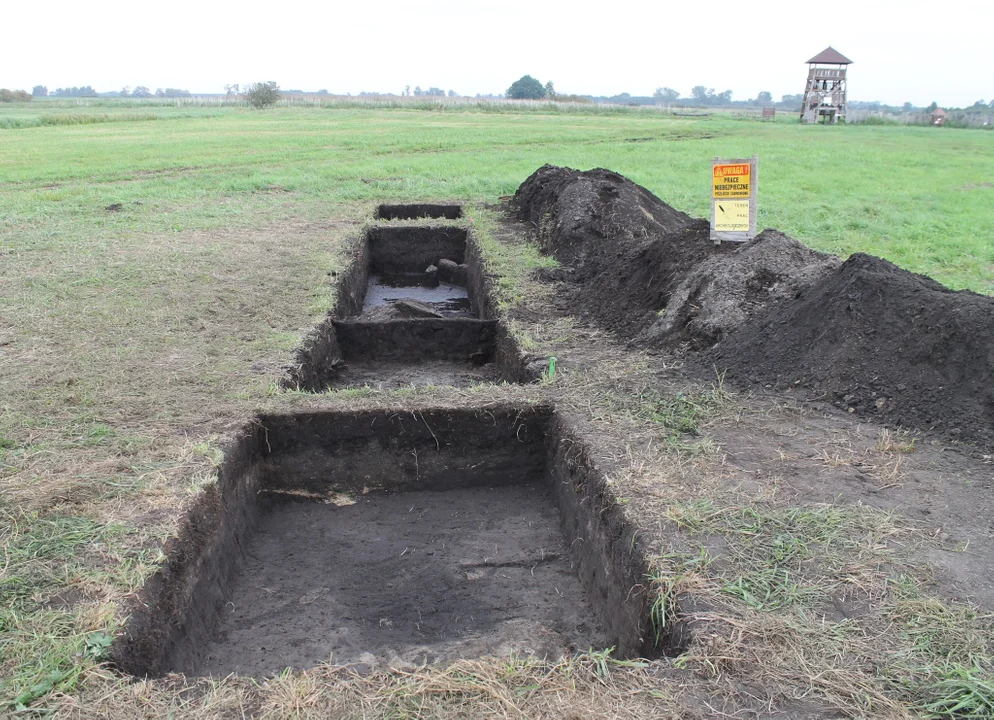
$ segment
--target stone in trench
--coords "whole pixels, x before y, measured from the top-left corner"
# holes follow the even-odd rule
[[[424,285],[431,288],[437,287],[439,282],[438,275],[438,267],[435,265],[431,265],[426,268],[424,275]]]
[[[440,259],[437,265],[438,269],[438,276],[440,280],[459,285],[465,286],[467,282],[467,266],[464,264],[460,264],[448,259]]]
[[[402,298],[393,303],[393,306],[398,313],[406,317],[427,318],[441,318],[444,316],[429,305],[409,298]]]

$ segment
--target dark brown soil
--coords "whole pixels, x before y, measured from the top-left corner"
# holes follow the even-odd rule
[[[497,363],[474,364],[470,362],[454,362],[422,359],[416,363],[380,361],[352,361],[339,366],[330,381],[330,386],[334,388],[352,388],[399,389],[414,386],[436,386],[469,387],[476,384],[502,381]]]
[[[857,253],[843,265],[838,258],[813,251],[778,231],[766,230],[748,243],[713,245],[709,239],[709,222],[684,215],[620,175],[601,169],[585,172],[545,165],[523,183],[514,198],[513,213],[536,227],[541,246],[564,264],[545,279],[564,282],[560,310],[589,320],[636,346],[665,349],[715,349],[699,356],[708,373],[727,369],[729,379],[773,387],[806,388],[810,397],[889,424],[946,432],[954,437],[983,444],[994,443],[994,299],[969,292],[953,292],[930,279],[903,270],[881,259]]]
[[[994,442],[994,298],[966,291],[954,292],[927,277],[907,272],[884,260],[860,253],[849,258],[840,269],[800,294],[795,301],[778,306],[767,315],[741,327],[715,348],[712,358],[720,368],[728,368],[731,377],[747,382],[806,388],[810,396],[886,423],[939,431],[989,444]]]
[[[754,240],[703,260],[686,273],[669,297],[662,314],[635,339],[638,344],[652,347],[671,346],[687,343],[694,349],[709,348],[731,332],[765,311],[772,305],[793,299],[801,291],[841,265],[839,257],[814,251],[779,231],[768,229],[760,233]]]
[[[545,165],[528,178],[518,189],[513,200],[519,218],[533,223],[540,231],[540,239],[545,250],[565,264],[572,265],[579,277],[589,277],[604,269],[635,246],[643,244],[646,239],[684,229],[693,219],[668,206],[644,188],[609,170],[599,169],[583,172],[568,168]]]
[[[257,418],[227,451],[218,479],[188,510],[179,536],[166,547],[168,560],[145,585],[112,652],[117,667],[138,676],[170,672],[263,674],[327,661],[370,664],[451,660],[480,654],[516,652],[552,657],[578,649],[613,646],[620,658],[652,652],[645,550],[571,426],[545,406],[490,406],[469,410],[437,409],[298,413]]]
[[[422,218],[445,219],[454,220],[462,217],[462,206],[453,204],[433,204],[421,203],[419,204],[382,204],[377,207],[376,218],[387,220],[410,220]]]
[[[567,281],[561,309],[588,319],[639,345],[669,348],[687,341],[696,347],[708,347],[741,321],[811,282],[832,265],[829,256],[811,251],[777,231],[766,230],[744,249],[733,244],[713,245],[708,220],[695,219],[671,208],[653,194],[616,173],[600,169],[585,172],[545,165],[522,184],[513,200],[517,217],[535,223],[542,247],[564,265],[549,278]]]
[[[233,585],[230,603],[209,654],[197,668],[183,668],[189,674],[264,676],[289,667],[310,667],[322,662],[380,664],[446,662],[461,658],[515,652],[552,658],[581,649],[605,646],[607,640],[592,621],[596,616],[569,561],[557,510],[547,490],[535,485],[362,496],[333,503],[279,501],[262,515],[260,526],[247,548],[249,562]]]
[[[535,225],[541,247],[564,265],[560,278],[569,280],[573,287],[563,298],[572,313],[590,317],[622,334],[631,334],[647,322],[648,315],[659,309],[670,291],[673,280],[714,248],[707,239],[707,226],[668,206],[646,190],[616,173],[601,169],[584,172],[546,165],[539,169],[520,186],[513,199],[513,207],[518,217]],[[686,242],[672,241],[687,236]],[[633,276],[640,269],[647,272]]]
[[[343,321],[334,323],[338,343],[345,362],[368,360],[391,361],[405,361],[415,364],[424,360],[446,360],[469,363],[475,358],[482,362],[489,362],[493,357],[497,328],[497,321],[455,317],[434,319],[423,318],[376,321]]]
[[[597,169],[586,172],[545,165],[521,184],[512,201],[518,218],[535,224],[542,249],[563,263],[563,270],[553,278],[569,280],[568,291],[561,296],[563,310],[588,318],[629,339],[653,322],[684,273],[714,250],[707,223],[695,220],[667,205],[645,189],[611,170]]]
[[[466,252],[467,230],[449,226],[378,226],[370,229],[367,234],[370,257],[369,271],[377,274],[396,275],[408,273],[420,275],[431,265],[436,265],[440,259],[445,258],[463,264]]]
[[[476,239],[465,229],[452,226],[380,226],[375,226],[352,242],[350,264],[340,278],[335,308],[303,343],[283,383],[287,387],[315,392],[333,388],[372,386],[393,388],[424,384],[463,386],[490,380],[519,383],[537,380],[540,375],[499,320],[491,295],[493,278],[487,274]],[[440,264],[456,267],[459,283],[436,281],[432,287],[426,284],[425,269],[432,265],[441,272]],[[417,301],[441,317],[412,317],[399,311],[394,303],[403,298]]]

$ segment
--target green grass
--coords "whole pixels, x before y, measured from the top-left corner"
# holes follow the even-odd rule
[[[863,251],[883,256],[911,270],[928,273],[951,286],[993,293],[994,243],[994,191],[987,171],[994,156],[994,134],[981,131],[884,126],[815,127],[724,118],[687,119],[643,113],[486,112],[450,108],[434,112],[399,109],[277,107],[263,113],[237,107],[159,107],[138,114],[128,105],[101,105],[99,114],[86,109],[49,107],[41,103],[0,109],[0,127],[28,123],[95,122],[2,130],[5,152],[0,159],[0,237],[17,248],[37,250],[95,235],[117,237],[138,232],[201,229],[259,222],[281,207],[312,218],[334,203],[381,199],[455,198],[488,201],[511,193],[526,176],[546,162],[582,168],[605,166],[632,177],[675,207],[702,217],[708,210],[708,165],[713,156],[760,156],[760,225],[778,227],[815,248],[842,254]],[[111,214],[103,208],[121,202],[123,211]]]
[[[895,699],[928,718],[988,718],[994,708],[994,662],[989,649],[994,617],[971,605],[959,604],[927,594],[931,579],[927,572],[911,576],[904,553],[910,544],[923,541],[915,526],[898,517],[859,505],[776,506],[750,503],[719,507],[707,499],[670,505],[663,515],[692,541],[686,548],[660,556],[649,578],[656,595],[651,615],[656,631],[682,617],[680,596],[691,593],[697,606],[689,612],[700,622],[713,623],[708,632],[730,632],[724,659],[731,663],[720,670],[707,655],[681,657],[676,663],[712,674],[740,672],[746,678],[763,674],[767,684],[809,683],[830,698],[841,689],[863,688],[864,697],[849,697],[849,705],[862,705],[870,716],[884,716]],[[833,618],[840,598],[850,604],[847,615]],[[817,677],[808,675],[817,655],[822,666]],[[826,672],[825,658],[835,658],[836,668]],[[737,634],[748,625],[749,635]]]

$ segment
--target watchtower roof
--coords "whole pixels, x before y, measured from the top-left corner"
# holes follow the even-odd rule
[[[838,64],[847,65],[853,62],[847,58],[830,46],[806,62],[810,64]]]

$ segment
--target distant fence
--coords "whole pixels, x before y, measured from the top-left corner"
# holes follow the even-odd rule
[[[860,110],[849,109],[847,113],[847,122],[856,124],[877,123],[913,125],[920,125],[925,126],[933,124],[931,113],[925,111],[902,113],[889,113],[882,111]],[[943,125],[950,127],[971,127],[993,129],[994,125],[994,112],[948,111],[944,117]]]
[[[395,108],[417,110],[457,110],[474,109],[499,112],[508,109],[590,113],[605,112],[639,112],[656,113],[667,112],[662,106],[638,106],[550,99],[538,100],[515,100],[499,98],[405,96],[354,96],[285,94],[275,105],[283,107],[373,108],[384,109]],[[50,98],[38,101],[38,105],[44,107],[215,107],[229,107],[248,106],[248,102],[244,97],[221,95],[202,95],[183,98]]]
[[[584,102],[549,99],[537,100],[514,100],[503,98],[403,96],[380,95],[354,96],[304,94],[286,94],[277,104],[284,107],[313,107],[385,109],[396,108],[409,110],[503,112],[526,111],[587,114],[643,113],[652,115],[715,116],[728,118],[763,119],[785,122],[799,119],[799,108],[746,106],[692,106],[680,104],[644,105]],[[182,98],[43,98],[33,102],[41,107],[79,108],[84,107],[236,107],[249,105],[243,97],[222,95],[201,95]],[[847,119],[848,123],[931,125],[931,114],[926,112],[898,113],[848,108]],[[945,126],[994,128],[994,112],[948,111],[944,121]]]
[[[372,95],[368,96],[352,96],[285,93],[276,105],[284,107],[330,107],[429,110],[439,111],[476,109],[485,112],[499,112],[507,110],[547,110],[566,113],[644,113],[658,115],[717,115],[723,117],[751,118],[759,119],[767,116],[770,108],[733,106],[729,107],[674,104],[658,104],[652,105],[586,102],[560,99],[516,100],[501,98]],[[221,95],[197,95],[184,98],[143,98],[55,97],[38,100],[37,104],[47,107],[228,107],[248,106],[245,97]]]

